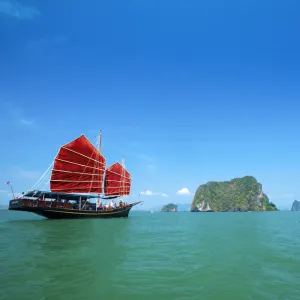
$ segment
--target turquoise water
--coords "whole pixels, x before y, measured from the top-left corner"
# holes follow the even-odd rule
[[[0,211],[0,299],[156,299],[281,299],[300,299],[300,212],[232,213],[210,213],[206,214],[182,212],[174,213],[131,212],[129,219],[96,220],[45,220],[32,214],[20,212]]]

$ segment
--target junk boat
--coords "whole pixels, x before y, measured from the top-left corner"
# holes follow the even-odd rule
[[[83,134],[71,142],[60,147],[59,151],[54,160],[45,173],[35,185],[32,189],[22,194],[22,196],[9,201],[9,210],[24,211],[35,213],[49,219],[91,218],[113,218],[128,217],[130,211],[132,207],[142,202],[124,203],[124,196],[130,195],[131,183],[131,174],[125,169],[124,158],[121,164],[117,162],[106,168],[106,160],[102,153],[102,132],[100,132],[97,149]],[[34,188],[44,182],[49,183],[50,176],[50,192]]]

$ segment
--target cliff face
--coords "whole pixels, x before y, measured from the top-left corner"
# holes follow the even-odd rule
[[[173,204],[174,203],[170,203],[164,206],[163,207],[161,210],[161,212],[177,212],[177,205]]]
[[[232,179],[231,181],[219,182],[209,182],[198,187],[191,205],[191,211],[205,211],[209,208],[214,211],[276,211],[277,209],[275,205],[269,201],[267,195],[263,193],[261,184],[252,176],[244,176],[246,177]]]
[[[295,200],[292,205],[291,211],[300,211],[300,201]]]

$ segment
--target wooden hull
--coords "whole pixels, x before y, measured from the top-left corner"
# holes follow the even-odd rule
[[[22,199],[14,199],[16,200],[11,200],[9,206],[9,210],[23,211],[35,213],[48,219],[71,219],[94,218],[127,218],[132,207],[140,203],[140,202],[129,204],[124,207],[112,209],[113,210],[97,210],[99,211],[91,210],[83,210],[62,208],[40,207],[35,207],[29,206],[27,201],[23,204]]]

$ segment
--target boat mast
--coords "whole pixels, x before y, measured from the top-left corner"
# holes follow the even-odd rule
[[[98,139],[98,150],[101,155],[102,153],[101,154],[102,150],[102,130],[100,130],[100,133]],[[100,204],[100,192],[98,195],[98,204]],[[97,210],[97,203],[96,205],[96,212]]]
[[[123,156],[122,161],[122,166],[125,170],[125,161]],[[123,177],[121,177],[122,183],[123,181],[123,186],[122,187],[123,189],[122,190],[124,195],[124,187]],[[123,194],[122,197],[122,203],[124,203],[124,196]],[[123,176],[125,175],[123,174],[122,174]]]
[[[102,153],[102,130],[100,130],[99,138],[98,145],[98,149],[101,155]]]

